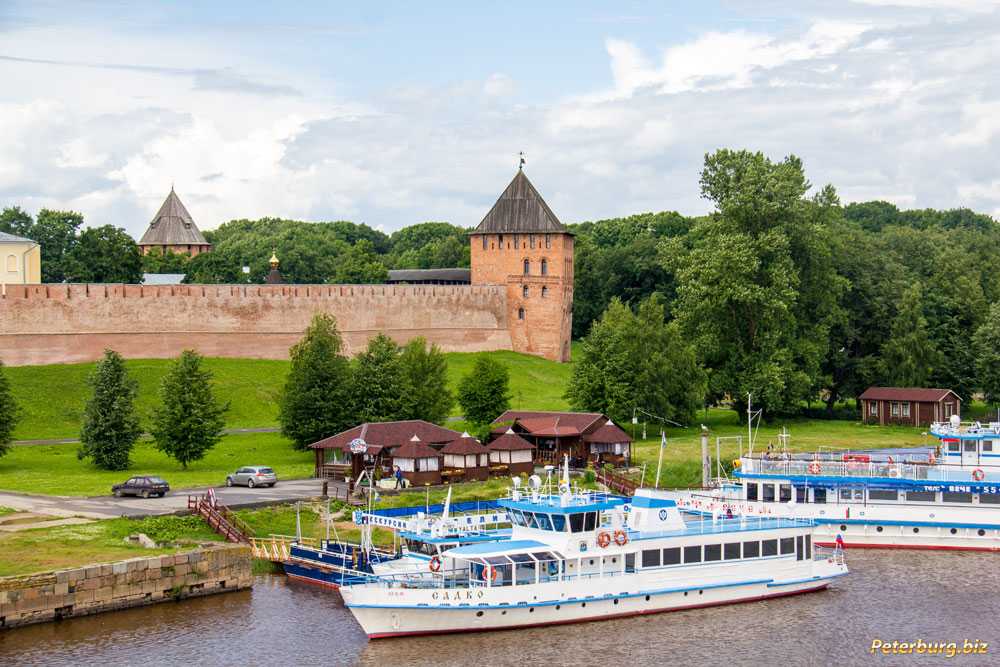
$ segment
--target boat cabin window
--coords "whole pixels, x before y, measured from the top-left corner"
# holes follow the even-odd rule
[[[510,554],[509,557],[514,563],[514,571],[517,585],[526,584],[535,584],[535,573],[536,565],[534,559],[528,554]]]
[[[772,539],[768,540],[764,540],[762,543],[762,555],[766,557],[769,556],[774,556],[778,554],[778,544],[776,539]]]
[[[537,528],[537,524],[536,522],[535,515],[533,512],[523,511],[524,522],[524,526],[530,528]]]
[[[702,561],[702,548],[700,544],[695,546],[688,546],[684,547],[684,563],[697,563]]]
[[[570,526],[571,528],[571,532],[582,532],[584,527],[584,514],[579,513],[569,515]]]
[[[787,502],[791,500],[792,496],[792,489],[791,485],[787,484],[781,484],[779,487],[779,500],[782,502]]]
[[[704,545],[704,561],[716,561],[721,560],[721,544],[711,544],[709,545]]]
[[[912,502],[934,502],[936,499],[936,492],[932,491],[906,491],[906,500]]]
[[[625,570],[630,573],[635,572],[635,553],[634,552],[626,554],[625,559]]]
[[[756,558],[760,556],[760,542],[758,541],[743,542],[743,558]]]
[[[724,546],[724,560],[730,560],[739,559],[741,552],[741,546],[739,542],[727,543]]]
[[[542,530],[551,531],[553,528],[548,514],[542,513],[538,513],[535,515],[537,527]]]
[[[868,493],[869,500],[873,501],[877,500],[884,501],[898,501],[898,491],[894,490],[886,490],[870,489]]]
[[[662,562],[663,566],[681,564],[681,547],[675,547],[673,548],[667,548],[662,550]]]
[[[942,492],[942,498],[943,502],[966,503],[972,503],[972,493],[958,492]]]
[[[493,584],[495,586],[511,585],[512,565],[505,557],[499,556],[497,557],[488,557],[484,559],[493,568],[497,571],[497,577]],[[480,577],[483,575],[480,572]]]
[[[552,514],[551,518],[553,529],[558,532],[566,532],[566,516],[562,514]]]
[[[964,451],[967,453],[975,453],[977,449],[975,441],[968,441],[964,443]]]
[[[808,487],[804,486],[795,486],[796,501],[805,503],[809,502],[808,491]]]
[[[642,550],[642,567],[646,568],[651,567],[659,567],[661,564],[661,551],[658,549]]]
[[[825,504],[827,501],[827,490],[824,488],[813,488],[813,502],[816,503]]]
[[[864,490],[860,489],[840,488],[839,495],[840,499],[849,501],[852,500],[864,501]]]
[[[585,531],[592,531],[596,529],[597,523],[597,512],[586,512],[585,515]]]
[[[758,483],[750,483],[746,485],[746,499],[749,501],[756,501],[758,498]]]
[[[989,440],[982,441],[981,452],[993,452],[993,441]]]
[[[775,498],[775,493],[774,484],[762,484],[762,500],[765,502],[773,502]]]
[[[1000,504],[1000,493],[979,493],[979,500],[980,504]]]
[[[512,524],[519,526],[524,526],[524,519],[522,513],[518,510],[512,509],[508,509],[508,516]]]
[[[805,559],[807,560],[811,559],[811,535],[806,534],[805,539]]]
[[[956,441],[952,441],[948,443],[948,452],[955,453],[960,452],[960,443]]]
[[[782,555],[794,553],[795,549],[795,537],[788,537],[786,538],[780,538],[780,552]]]
[[[804,546],[804,536],[800,535],[795,538],[796,544],[796,548],[797,560],[803,560],[805,551]]]

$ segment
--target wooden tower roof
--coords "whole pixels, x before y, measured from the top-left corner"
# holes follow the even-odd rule
[[[209,245],[172,187],[170,192],[139,242],[140,245]]]
[[[544,233],[569,233],[568,229],[561,223],[520,168],[513,179],[487,214],[471,234]]]

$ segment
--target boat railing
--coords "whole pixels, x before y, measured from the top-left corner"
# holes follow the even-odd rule
[[[740,472],[747,474],[756,474],[780,476],[843,477],[874,478],[959,482],[979,481],[989,477],[996,478],[1000,477],[1000,466],[985,464],[976,467],[983,473],[970,470],[968,466],[938,463],[932,465],[924,463],[852,460],[840,461],[819,458],[807,459],[788,459],[774,460],[745,457],[741,459]]]
[[[965,435],[974,435],[978,436],[987,435],[996,435],[1000,436],[1000,421],[988,422],[985,425],[978,421],[962,421],[957,427],[948,422],[935,422],[931,424],[930,429],[935,435],[944,437],[951,436],[959,437]]]
[[[827,560],[838,565],[844,565],[845,561],[844,550],[839,547],[825,547],[813,546],[813,560],[818,561]]]

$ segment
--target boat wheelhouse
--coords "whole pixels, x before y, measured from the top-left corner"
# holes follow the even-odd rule
[[[839,550],[824,551],[813,547],[813,522],[789,519],[757,518],[685,520],[673,500],[642,489],[631,500],[590,491],[571,490],[566,477],[556,493],[541,489],[537,476],[529,493],[515,487],[509,497],[498,501],[511,518],[512,532],[508,539],[459,546],[442,554],[454,560],[455,567],[418,577],[377,577],[340,589],[345,603],[370,638],[507,629],[604,619],[770,598],[820,590],[848,571]]]
[[[932,425],[931,433],[940,440],[940,447],[934,449],[863,453],[821,452],[808,454],[750,455],[741,457],[733,474],[739,482],[699,492],[677,492],[676,497],[681,507],[689,511],[755,516],[779,516],[810,519],[818,522],[818,544],[842,544],[847,547],[938,549],[1000,551],[1000,424],[962,424],[956,420]]]

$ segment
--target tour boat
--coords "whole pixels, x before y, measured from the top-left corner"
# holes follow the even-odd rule
[[[848,571],[841,551],[813,548],[813,522],[780,518],[699,519],[687,522],[674,501],[657,492],[641,489],[630,499],[571,488],[566,474],[555,493],[536,476],[531,476],[529,490],[520,490],[516,478],[509,497],[498,501],[513,522],[510,538],[459,546],[443,552],[457,567],[403,576],[379,576],[339,589],[346,605],[370,638],[497,630],[598,620],[758,600],[821,590]]]
[[[940,447],[910,454],[867,452],[863,454],[823,452],[808,454],[770,453],[742,456],[732,474],[739,483],[721,483],[716,489],[678,492],[673,496],[683,510],[707,514],[767,516],[814,520],[817,524],[817,544],[851,547],[1000,551],[1000,423],[961,423],[956,415],[950,422],[934,423],[929,431],[940,440]]]

